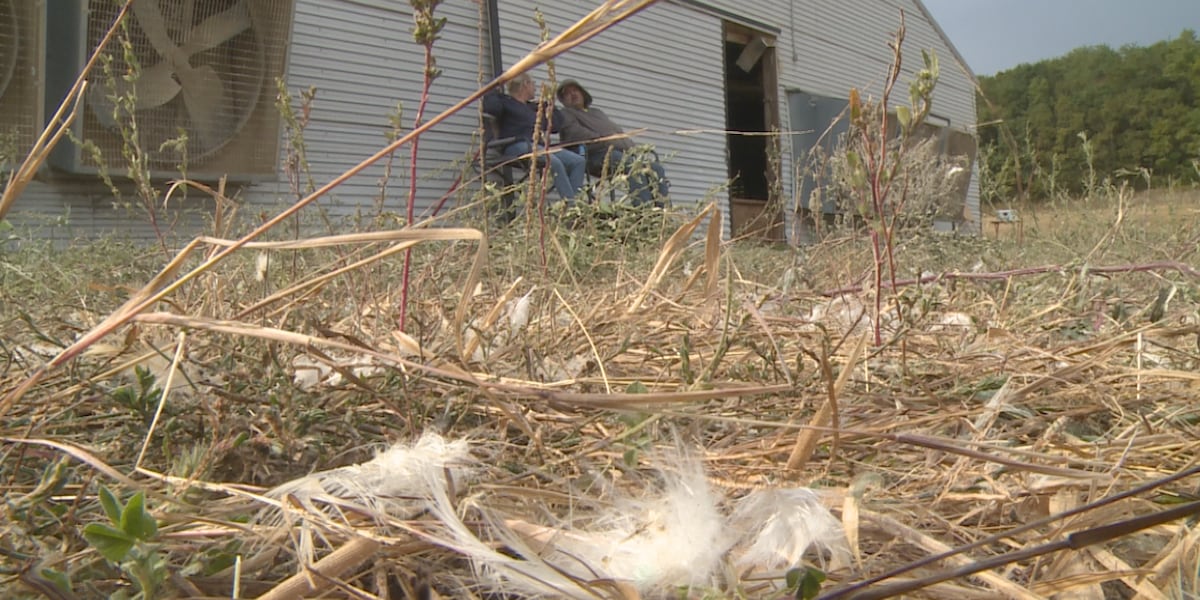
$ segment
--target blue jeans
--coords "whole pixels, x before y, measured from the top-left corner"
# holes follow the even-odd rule
[[[658,161],[650,154],[645,155],[643,161],[627,160],[623,152],[613,149],[608,154],[607,159],[610,172],[620,172],[627,175],[630,195],[633,199],[633,205],[641,205],[654,201],[654,193],[656,190],[659,204],[665,202],[668,194],[669,186],[664,169]],[[598,153],[594,155],[589,152],[588,159],[588,169],[595,174],[601,171],[606,159],[605,155]],[[646,166],[654,174],[656,185],[651,186],[650,174],[645,171]]]
[[[561,199],[570,201],[576,198],[582,188],[585,175],[586,161],[581,155],[565,150],[561,150],[551,154],[538,154],[538,164],[543,166],[548,159],[553,179],[554,187]],[[517,141],[504,148],[503,155],[507,161],[532,152],[532,144],[528,141]]]

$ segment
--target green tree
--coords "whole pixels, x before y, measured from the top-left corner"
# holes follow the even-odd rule
[[[1124,170],[1146,169],[1153,174],[1152,183],[1195,183],[1198,177],[1192,161],[1200,157],[1200,43],[1194,30],[1185,30],[1176,38],[1144,47],[1131,45],[1115,50],[1107,46],[1084,46],[1056,59],[1021,65],[991,77],[980,77],[981,91],[989,102],[978,102],[984,177],[994,178],[983,188],[999,195],[1023,188],[1031,198],[1038,199],[1061,193],[1081,194],[1088,180],[1088,166],[1079,135],[1087,136],[1093,147],[1092,163],[1098,178],[1110,178]],[[1146,183],[1139,178],[1132,182],[1137,186]]]

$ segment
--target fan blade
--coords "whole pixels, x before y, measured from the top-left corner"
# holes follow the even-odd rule
[[[189,32],[188,37],[182,48],[185,55],[190,57],[196,54],[216,47],[232,39],[243,32],[251,29],[252,25],[250,14],[245,2],[238,2],[233,6],[221,13],[212,16],[206,19]]]
[[[178,48],[170,37],[158,4],[157,0],[133,0],[132,9],[139,25],[158,54],[177,68],[180,57],[185,65],[187,56],[180,56]]]
[[[224,83],[215,69],[209,66],[203,66],[196,69],[188,69],[186,77],[183,72],[179,73],[184,101],[192,126],[188,132],[203,148],[211,149],[228,139],[232,127],[229,123],[229,117],[225,113],[227,91]]]
[[[115,104],[108,98],[109,92],[101,86],[96,85],[87,87],[87,100],[97,121],[107,128],[114,129],[118,126],[118,122],[114,117]],[[122,93],[122,89],[119,85],[117,91],[118,95]]]
[[[249,27],[249,15],[243,3],[238,3],[231,9],[207,19],[192,32],[189,47],[179,48],[170,37],[156,0],[133,0],[134,15],[153,47],[164,59],[163,64],[174,71],[174,76],[182,89],[183,99],[191,125],[189,133],[203,148],[213,148],[228,138],[225,112],[227,92],[225,84],[215,69],[206,65],[194,69],[189,62],[192,53],[224,42]],[[158,72],[152,74],[159,88],[151,96],[164,97],[170,92],[170,86]]]
[[[140,111],[159,107],[169,102],[179,94],[180,86],[172,77],[173,71],[167,63],[163,62],[142,71],[136,83],[131,84],[122,77],[114,77],[106,83],[90,86],[87,90],[88,101],[101,124],[109,128],[116,128],[118,123],[114,116],[115,104],[112,97],[127,99],[131,94],[136,96],[134,111]]]
[[[137,94],[135,110],[143,110],[156,108],[169,102],[179,94],[181,87],[173,76],[175,71],[168,61],[164,60],[148,68],[142,70],[136,83],[136,90]]]
[[[134,4],[135,14],[155,49],[165,59],[143,70],[138,80],[136,110],[143,110],[156,108],[169,102],[179,94],[181,87],[174,76],[177,71],[191,69],[190,58],[200,52],[214,48],[251,28],[252,24],[247,6],[244,2],[239,2],[223,12],[208,18],[195,27],[182,47],[176,47],[168,35],[160,12],[151,3],[155,0],[139,0]]]

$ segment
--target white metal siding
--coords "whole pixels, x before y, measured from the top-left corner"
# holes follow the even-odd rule
[[[154,230],[129,185],[122,184],[125,203],[130,203],[129,207],[119,206],[108,188],[91,180],[74,180],[52,179],[32,182],[17,200],[6,219],[16,227],[18,236],[50,241],[62,245],[77,239],[105,237],[109,236],[136,241],[151,241],[156,239]],[[185,203],[178,196],[166,210],[159,209],[160,232],[171,234],[168,239],[175,244],[189,240],[197,233],[204,230],[207,216],[211,214],[210,203],[193,192]]]
[[[596,105],[628,131],[646,129],[636,140],[654,144],[672,185],[671,196],[674,205],[702,204],[712,199],[711,189],[727,181],[724,134],[725,108],[723,84],[723,38],[720,19],[681,5],[661,1],[556,60],[555,64],[557,80],[576,79],[589,90]],[[552,36],[566,29],[594,7],[588,2],[546,2],[542,0],[513,0],[500,3],[501,37],[505,64],[513,64],[541,41],[534,18],[535,8],[540,8]],[[727,211],[728,194],[723,192],[715,196]],[[544,82],[547,69],[542,67],[534,75]]]
[[[880,0],[860,1],[832,0],[760,0],[749,2],[734,0],[703,0],[699,3],[779,30],[776,50],[779,64],[780,98],[784,99],[788,90],[797,90],[820,96],[846,98],[851,88],[858,88],[868,95],[878,97],[891,60],[891,52],[887,44],[899,24],[900,9],[904,9],[906,29],[902,69],[893,102],[907,102],[909,83],[922,66],[921,49],[934,50],[940,62],[940,80],[934,94],[933,113],[950,120],[951,127],[974,134],[976,119],[974,82],[957,62],[957,54],[916,0]],[[978,175],[972,178],[968,191],[967,209],[977,227],[979,223]],[[787,131],[788,115],[782,110],[781,121]],[[792,181],[785,181],[785,186],[790,194]]]
[[[286,80],[293,94],[314,86],[317,91],[310,122],[304,134],[311,175],[319,187],[386,145],[389,113],[402,102],[404,131],[411,129],[420,98],[423,73],[423,49],[412,40],[412,15],[406,2],[370,0],[297,0]],[[51,178],[31,184],[10,215],[14,224],[43,238],[67,239],[114,234],[138,240],[154,240],[154,233],[142,214],[113,208],[113,197],[99,181]],[[479,84],[481,9],[473,0],[449,0],[438,7],[438,15],[449,19],[433,51],[443,72],[434,83],[425,113],[426,120],[475,90]],[[476,111],[467,109],[421,138],[417,214],[425,213],[451,186],[458,173],[451,165],[469,154],[477,120]],[[371,213],[378,197],[383,165],[377,165],[354,177],[321,202],[333,218]],[[244,205],[239,214],[254,221],[259,213],[272,214],[295,201],[282,172],[276,181],[247,186],[237,197]],[[163,215],[185,241],[204,229],[206,215],[212,208],[193,194],[184,213]],[[408,148],[397,152],[384,210],[402,212],[407,196]]]
[[[789,130],[786,100],[789,89],[843,98],[853,86],[877,95],[889,61],[887,42],[898,23],[899,7],[906,9],[908,32],[901,99],[906,98],[907,82],[920,65],[920,48],[932,48],[941,59],[942,73],[933,112],[950,120],[952,127],[973,131],[975,110],[972,79],[953,61],[954,53],[916,0],[664,0],[557,60],[558,78],[579,78],[602,108],[628,129],[648,128],[638,138],[656,145],[672,182],[672,201],[681,204],[704,202],[711,190],[727,181],[724,93],[722,15],[776,29],[782,129]],[[318,91],[305,138],[314,181],[320,186],[384,145],[389,113],[401,101],[405,129],[411,128],[422,86],[422,49],[411,39],[412,20],[407,3],[390,0],[297,0],[287,79],[293,93],[314,86]],[[154,236],[144,219],[112,208],[112,198],[102,184],[52,179],[32,184],[9,217],[18,225],[51,223],[69,213],[69,226],[40,229],[40,236],[61,238],[113,233],[148,240]],[[437,11],[449,21],[434,49],[443,75],[435,81],[425,118],[429,118],[475,90],[491,69],[481,33],[485,31],[481,3],[474,0],[446,0]],[[458,172],[451,165],[471,153],[477,112],[468,109],[421,138],[417,213],[425,213],[451,186]],[[596,4],[586,0],[506,0],[499,5],[504,62],[511,64],[541,41],[532,15],[539,4],[552,34],[563,31]],[[370,212],[378,196],[382,166],[373,167],[348,182],[322,203],[334,217]],[[282,174],[277,182],[253,185],[241,192],[242,216],[274,211],[294,201]],[[407,193],[408,149],[396,154],[385,210],[401,212]],[[185,239],[201,229],[208,204],[194,198],[187,204],[198,209],[178,217],[177,228]],[[970,185],[968,208],[978,223],[978,175]],[[727,212],[728,193],[717,194]],[[790,162],[790,144],[783,144],[786,161]],[[784,192],[790,194],[793,182],[787,177]]]
[[[412,40],[413,21],[408,3],[352,0],[298,0],[287,82],[294,94],[313,86],[317,91],[309,125],[304,133],[311,172],[318,185],[326,183],[386,145],[390,116],[400,102],[405,133],[412,128],[418,109],[423,83],[424,49]],[[426,121],[478,88],[480,77],[480,6],[469,0],[451,0],[438,7],[437,15],[448,19],[433,52],[442,74],[434,81],[424,115]],[[455,163],[471,156],[471,137],[477,126],[477,112],[466,109],[421,137],[418,149],[419,162],[416,214],[424,214],[452,187],[458,174]],[[323,204],[334,217],[349,217],[358,212],[369,214],[378,200],[384,167],[382,161],[342,184]],[[406,146],[395,154],[384,210],[401,213],[407,199],[410,147]],[[258,186],[247,195],[253,203],[275,205],[289,203],[294,199],[283,183],[272,186]]]
[[[845,97],[852,86],[878,96],[892,56],[887,44],[899,24],[899,10],[904,9],[907,35],[903,49],[902,100],[907,98],[907,83],[921,66],[921,49],[931,49],[938,55],[942,69],[942,77],[935,98],[935,112],[950,119],[953,125],[965,128],[975,123],[973,84],[956,63],[955,54],[914,0],[883,0],[857,1],[833,0],[760,0],[749,2],[730,0],[705,0],[701,3],[779,29],[777,48],[780,65],[780,83],[783,88],[792,88],[823,96]]]

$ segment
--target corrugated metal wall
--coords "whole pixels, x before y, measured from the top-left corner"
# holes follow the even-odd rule
[[[6,219],[14,226],[18,237],[51,241],[62,246],[74,240],[110,236],[137,241],[150,241],[156,239],[155,230],[139,203],[131,185],[121,184],[123,201],[118,201],[106,186],[91,180],[75,180],[53,179],[32,182],[18,199]],[[159,209],[160,230],[174,243],[184,242],[204,230],[207,214],[211,214],[210,204],[193,192],[185,203],[177,198],[166,210]],[[179,210],[180,205],[187,205],[187,209]]]
[[[581,79],[603,109],[629,129],[648,128],[639,138],[656,145],[672,181],[674,203],[700,203],[715,195],[728,210],[728,193],[713,190],[727,181],[726,160],[722,19],[776,30],[782,129],[788,130],[787,91],[843,98],[852,86],[877,93],[890,59],[886,43],[898,23],[899,8],[907,10],[906,80],[919,65],[920,48],[933,48],[941,58],[942,74],[933,111],[959,129],[974,126],[974,91],[969,77],[956,66],[952,52],[915,0],[879,0],[851,2],[843,0],[664,0],[556,61],[559,78]],[[297,0],[287,79],[293,93],[312,86],[318,90],[306,139],[313,179],[320,186],[384,145],[389,112],[402,102],[404,127],[410,127],[419,101],[422,76],[422,50],[411,38],[412,21],[407,3],[391,0]],[[134,238],[151,239],[154,235],[143,218],[112,208],[112,197],[102,185],[53,178],[30,186],[10,219],[20,226],[39,227],[38,236],[63,238],[116,232]],[[435,50],[442,71],[425,114],[430,117],[476,89],[488,65],[483,4],[474,0],[447,0],[438,12],[449,19]],[[421,139],[418,213],[426,212],[453,184],[462,160],[470,156],[478,115],[472,110],[463,112]],[[499,6],[504,60],[509,65],[541,41],[533,14],[540,4],[551,33],[563,31],[596,4],[582,0],[504,0]],[[351,180],[322,204],[334,218],[374,214],[383,167],[377,165]],[[241,192],[242,215],[271,214],[295,200],[282,174],[278,182],[254,184]],[[397,153],[384,210],[401,212],[407,189],[407,149]],[[187,206],[197,209],[168,217],[185,238],[202,229],[208,204],[193,196]],[[973,178],[968,205],[978,223],[978,185]],[[789,163],[791,143],[781,145]],[[787,177],[785,193],[790,195],[794,183]]]
[[[413,21],[408,3],[394,0],[298,0],[287,83],[295,93],[313,86],[318,90],[305,137],[312,174],[318,184],[329,181],[386,144],[390,116],[400,102],[405,132],[411,129],[418,109],[423,82],[424,51],[412,38]],[[434,82],[424,116],[427,120],[477,89],[481,78],[480,5],[469,0],[451,0],[438,7],[437,15],[448,19],[433,52],[442,73]],[[420,138],[417,215],[424,214],[452,187],[463,161],[470,159],[471,139],[479,121],[476,110],[462,111]],[[385,168],[379,163],[344,183],[323,204],[334,217],[347,217],[357,213],[372,214],[380,197],[380,181]],[[408,191],[409,147],[396,153],[383,209],[402,214]],[[257,203],[270,203],[273,195],[290,195],[287,189],[269,190],[265,186],[251,191],[250,198]]]
[[[933,49],[940,58],[942,77],[935,99],[935,112],[951,120],[952,125],[965,126],[975,123],[973,84],[955,63],[954,54],[914,0],[872,0],[868,3],[840,0],[757,0],[751,3],[732,0],[703,0],[696,3],[745,17],[780,30],[777,46],[780,60],[780,84],[784,89],[793,88],[817,95],[844,98],[852,86],[878,95],[892,57],[887,43],[898,26],[900,9],[905,11],[907,35],[904,47],[903,82],[907,82],[921,66],[920,50]]]
[[[933,113],[950,121],[950,127],[974,134],[976,117],[973,79],[957,63],[956,54],[932,22],[918,0],[872,0],[868,3],[842,0],[759,0],[752,2],[733,0],[697,0],[696,4],[744,17],[751,22],[778,28],[777,51],[780,68],[781,99],[791,90],[819,96],[846,98],[851,87],[878,96],[892,56],[887,43],[898,26],[900,10],[904,9],[907,35],[903,50],[903,71],[895,101],[907,102],[907,83],[922,66],[921,49],[932,49],[939,58],[941,75],[934,97]],[[976,228],[980,225],[978,174],[972,178],[968,191],[967,209]],[[788,116],[780,114],[786,131]]]
[[[628,131],[647,128],[636,140],[654,144],[672,183],[671,198],[676,205],[707,203],[713,189],[727,181],[724,137],[723,42],[720,19],[680,4],[660,2],[556,60],[557,80],[578,79],[588,90],[596,105]],[[588,13],[596,3],[576,1],[506,0],[500,4],[501,37],[505,64],[512,64],[540,42],[540,33],[533,17],[539,5],[552,36],[562,31]],[[541,82],[547,79],[547,68],[541,68],[534,74]],[[723,192],[716,196],[728,210],[728,194]]]
[[[304,133],[311,176],[318,187],[386,145],[390,113],[401,103],[405,131],[411,129],[422,91],[423,49],[412,40],[412,18],[408,3],[395,0],[296,0],[287,82],[294,94],[314,86],[317,92],[308,127]],[[32,184],[17,203],[9,219],[21,230],[40,237],[60,240],[114,234],[138,240],[152,240],[156,235],[142,212],[117,208],[107,188],[97,181],[48,176]],[[425,114],[428,119],[479,87],[483,17],[479,3],[471,0],[449,0],[440,6],[437,14],[448,19],[434,52],[444,72],[435,82]],[[426,213],[453,185],[464,157],[468,158],[478,118],[475,110],[464,111],[421,138],[417,214]],[[375,165],[349,181],[321,203],[332,219],[374,214],[379,198],[383,165]],[[256,224],[260,213],[270,217],[296,200],[283,173],[277,181],[232,188],[242,205],[241,216]],[[172,226],[183,241],[203,231],[212,205],[193,193],[187,203],[174,203],[162,214],[163,227]],[[383,209],[402,214],[408,188],[408,149],[396,153]],[[305,217],[320,223],[312,209]]]
[[[717,131],[725,126],[723,91],[722,19],[777,32],[781,129],[789,130],[786,99],[789,90],[844,99],[852,87],[878,95],[891,58],[887,43],[899,23],[900,8],[905,10],[907,30],[904,70],[897,100],[907,99],[907,83],[921,66],[921,49],[933,49],[941,61],[941,78],[935,96],[934,114],[949,120],[952,128],[973,132],[975,120],[974,89],[970,77],[956,64],[956,56],[915,0],[883,0],[867,3],[838,0],[759,0],[748,3],[733,0],[663,1],[557,61],[558,79],[575,78],[585,81],[600,107],[628,128],[647,127],[652,130],[643,137],[671,156],[666,165],[672,181],[672,200],[678,204],[699,201],[712,187],[726,182],[725,139]],[[552,35],[566,28],[591,7],[580,2],[545,3],[538,0],[514,0],[501,3],[501,25],[505,61],[510,64],[540,41],[532,14],[540,6]],[[978,181],[972,178],[966,205],[974,223],[979,224]],[[795,186],[789,177],[785,182],[785,193],[789,198]],[[785,161],[790,162],[791,144],[782,144]],[[683,134],[696,129],[706,133]]]

